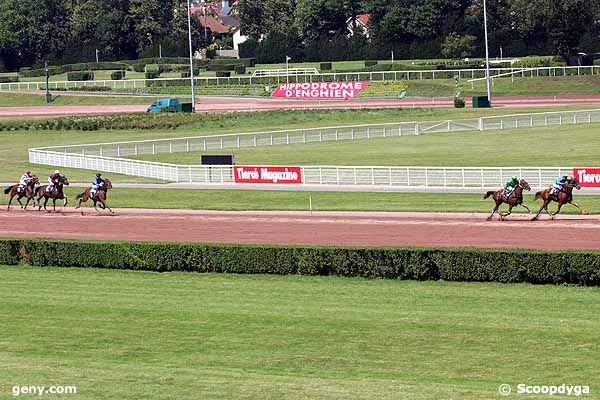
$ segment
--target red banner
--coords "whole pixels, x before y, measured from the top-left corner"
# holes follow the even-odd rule
[[[295,98],[324,99],[343,99],[354,98],[369,85],[369,81],[361,81],[359,82],[326,82],[304,83],[288,83],[280,84],[273,92],[272,97]]]
[[[236,183],[255,183],[278,184],[302,184],[302,175],[300,167],[285,167],[263,166],[234,166],[234,178]]]
[[[578,180],[580,187],[600,187],[600,168],[573,168],[573,177]]]

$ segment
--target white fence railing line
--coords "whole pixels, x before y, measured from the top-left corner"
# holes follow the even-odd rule
[[[285,76],[285,77],[293,75],[320,75],[320,73],[317,69],[313,67],[314,68],[296,68],[266,69],[256,70],[252,73],[251,77],[270,77]]]
[[[29,158],[32,163],[87,169],[180,182],[198,183],[233,182],[233,172],[230,166],[179,165],[132,159],[123,157],[150,154],[201,151],[220,149],[345,140],[353,140],[421,134],[431,132],[476,131],[494,129],[506,129],[555,125],[600,123],[600,110],[583,110],[484,117],[478,119],[360,125],[235,134],[136,141],[57,146],[29,149]],[[508,176],[517,175],[522,176],[535,186],[541,186],[554,180],[556,176],[570,172],[571,168],[553,167],[473,167],[397,166],[301,166],[305,183],[348,185],[374,185],[444,187],[486,187],[492,185],[502,185]]]
[[[471,79],[475,79],[475,75],[485,75],[485,69],[461,69],[433,70],[378,71],[368,72],[343,72],[312,74],[297,74],[257,77],[250,75],[245,75],[229,77],[197,77],[193,79],[201,85],[219,85],[223,83],[227,85],[245,85],[254,83],[259,84],[264,84],[263,79],[294,77],[297,81],[312,82],[328,81],[365,80],[380,81],[393,80],[413,80],[436,79],[436,75],[447,79],[456,76],[462,79],[471,76]],[[189,78],[175,78],[107,80],[81,81],[49,81],[49,87],[54,88],[109,86],[114,89],[134,89],[147,87],[146,82],[158,83],[180,80],[189,82]],[[549,76],[568,76],[567,72],[579,75],[593,75],[600,74],[600,66],[566,66],[564,67],[510,68],[502,67],[491,67],[489,73],[513,75],[517,73],[522,73],[526,70],[537,76],[541,73],[547,72]],[[45,82],[41,81],[17,82],[0,83],[0,90],[40,90],[41,87],[45,87]],[[561,75],[556,75],[559,70]]]

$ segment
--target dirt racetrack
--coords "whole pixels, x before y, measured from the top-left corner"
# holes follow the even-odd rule
[[[281,110],[330,109],[359,109],[433,107],[453,107],[453,98],[414,98],[396,99],[392,98],[341,100],[313,100],[291,99],[202,96],[197,98],[196,111],[201,112],[239,112]],[[80,105],[60,106],[51,105],[47,106],[0,107],[0,118],[45,117],[72,115],[92,115],[111,114],[129,112],[144,112],[148,105]],[[560,96],[494,96],[493,101],[494,107],[525,106],[532,106],[539,107],[546,106],[591,105],[600,104],[600,95],[562,95]],[[77,93],[61,94],[73,97]],[[467,98],[467,106],[470,106],[471,100]]]
[[[546,216],[535,222],[529,221],[530,215],[513,215],[506,221],[486,221],[484,214],[453,213],[312,212],[292,212],[250,211],[234,212],[218,211],[119,209],[114,216],[105,211],[98,215],[93,209],[84,209],[85,216],[71,208],[55,213],[21,210],[14,207],[9,213],[4,205],[0,210],[0,237],[26,237],[80,239],[239,243],[304,244],[317,245],[461,247],[562,249],[600,249],[600,216],[559,216],[553,221]]]

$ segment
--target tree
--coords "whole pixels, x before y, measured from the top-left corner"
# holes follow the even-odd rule
[[[9,54],[11,63],[17,65],[29,65],[43,60],[49,57],[61,54],[65,47],[68,39],[69,29],[68,13],[63,0],[1,0],[0,5],[0,55],[4,58]]]
[[[595,10],[598,10],[600,0],[563,0],[559,1],[549,0],[513,0],[511,4],[511,10],[520,33],[525,37],[538,34],[542,32],[547,40],[551,43],[555,51],[566,58],[576,52],[580,41],[583,36],[591,27],[594,21]]]
[[[174,0],[130,0],[129,14],[133,22],[133,29],[139,53],[142,53],[145,48],[150,47],[157,43],[169,33],[170,28],[170,24],[173,18]]]
[[[442,54],[445,58],[456,59],[462,59],[471,55],[475,49],[475,45],[476,37],[471,35],[460,35],[457,33],[452,33],[448,35],[442,45]]]
[[[341,6],[339,0],[300,0],[295,11],[295,18],[297,27],[303,39],[307,41],[314,41],[320,38],[327,37],[332,37],[343,34],[346,29],[346,20],[350,17],[348,11],[345,7]]]

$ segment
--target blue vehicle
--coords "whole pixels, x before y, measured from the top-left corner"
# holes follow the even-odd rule
[[[177,98],[167,98],[163,99],[160,99],[156,101],[147,108],[147,112],[182,112],[182,106],[180,102],[179,102]]]

